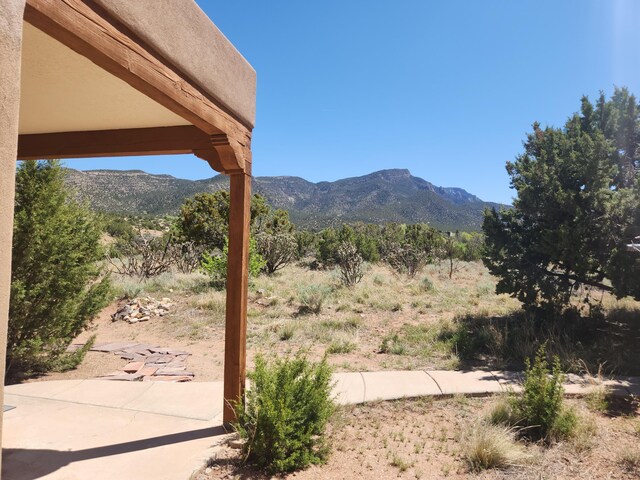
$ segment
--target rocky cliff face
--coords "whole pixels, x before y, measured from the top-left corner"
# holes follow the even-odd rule
[[[375,172],[365,176],[342,179],[334,182],[313,183],[298,177],[255,177],[253,184],[254,192],[263,195],[272,206],[288,210],[294,222],[303,227],[316,228],[356,221],[379,223],[390,222],[409,223],[424,222],[445,230],[476,230],[480,228],[484,208],[501,206],[485,202],[462,189],[438,187],[423,179],[412,176],[408,170],[394,169]],[[156,175],[138,171],[122,171],[108,170],[80,171],[68,169],[67,181],[69,186],[74,189],[97,210],[133,214],[147,213],[153,215],[176,214],[184,199],[201,192],[211,192],[228,187],[228,179],[221,175],[208,179],[195,181],[180,179],[167,175]]]

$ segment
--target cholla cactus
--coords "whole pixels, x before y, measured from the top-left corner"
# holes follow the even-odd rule
[[[355,245],[351,242],[345,241],[339,245],[337,253],[338,265],[340,270],[342,283],[347,286],[351,286],[361,281],[364,274],[363,266],[364,262]]]

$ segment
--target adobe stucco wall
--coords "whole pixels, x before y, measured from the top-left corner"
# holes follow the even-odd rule
[[[256,89],[256,71],[199,7],[194,0],[95,0],[101,6],[197,83],[206,91],[233,112],[248,126],[253,127],[255,123]]]
[[[0,171],[0,374],[4,380],[6,343],[11,273],[11,245],[12,241],[16,159],[17,151],[19,103],[20,95],[20,66],[23,20],[25,0],[1,0],[0,5]],[[3,399],[3,386],[4,382],[0,382],[0,399]],[[0,415],[0,434],[2,426]]]

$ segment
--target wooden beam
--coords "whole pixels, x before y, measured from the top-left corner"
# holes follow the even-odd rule
[[[230,175],[230,206],[229,229],[228,268],[227,273],[224,380],[224,399],[223,422],[228,424],[236,420],[233,404],[243,400],[244,396],[246,369],[246,334],[247,312],[250,212],[251,192],[251,176],[241,173]]]
[[[180,154],[213,148],[211,137],[194,126],[177,126],[173,127],[142,128],[95,131],[70,132],[20,135],[18,141],[18,160],[32,160],[54,158],[81,158],[115,156],[143,155]]]
[[[89,0],[27,0],[24,19],[47,34],[88,59],[188,121],[210,135],[223,133],[245,148],[250,144],[251,134],[250,128],[232,115],[178,69],[163,58],[125,27]]]

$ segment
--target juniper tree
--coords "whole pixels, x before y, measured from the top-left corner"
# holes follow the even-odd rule
[[[105,304],[109,288],[108,279],[102,275],[99,263],[104,256],[100,245],[101,229],[94,215],[70,195],[63,181],[64,172],[57,161],[39,162],[22,162],[17,171],[12,259],[12,276],[8,332],[6,374],[9,379],[27,374],[68,367],[81,360],[81,356],[67,354],[66,349],[73,338],[81,332]]]
[[[622,296],[631,294],[640,299],[640,260],[625,251],[624,245],[638,228],[639,190],[636,152],[633,148],[639,128],[636,100],[626,90],[618,88],[609,102],[602,95],[595,107],[583,97],[581,114],[574,114],[562,128],[543,128],[536,122],[524,145],[525,151],[507,164],[507,171],[517,195],[512,209],[499,212],[494,209],[485,214],[483,229],[486,236],[486,264],[491,273],[499,277],[497,292],[510,294],[522,301],[525,306],[544,306],[558,311],[569,304],[571,293],[581,286],[595,287]]]
[[[181,207],[179,217],[175,226],[179,237],[183,239],[205,247],[210,250],[223,250],[228,232],[230,204],[229,191],[220,190],[213,193],[200,193],[186,200]],[[269,212],[269,208],[264,198],[258,194],[252,196],[251,207],[251,224],[253,225]]]

